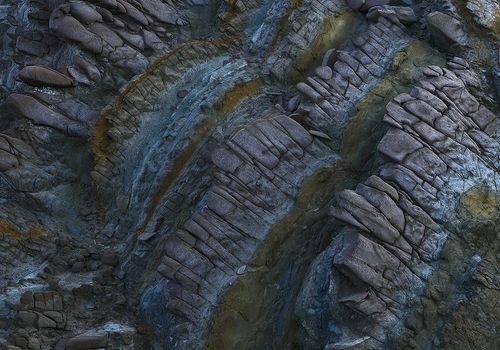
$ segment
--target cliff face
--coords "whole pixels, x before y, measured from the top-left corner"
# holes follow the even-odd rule
[[[498,102],[500,92],[499,19],[500,7],[496,1],[272,0],[87,0],[51,1],[0,1],[0,31],[4,41],[0,62],[0,349],[499,349],[499,294],[500,124]]]

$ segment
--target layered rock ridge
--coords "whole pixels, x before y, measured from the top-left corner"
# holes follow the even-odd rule
[[[446,240],[460,234],[457,230],[466,225],[470,218],[461,216],[460,207],[464,194],[480,187],[498,197],[498,181],[495,174],[498,170],[498,119],[467,90],[467,84],[478,84],[464,60],[456,58],[448,63],[448,69],[430,65],[424,72],[425,78],[407,94],[398,95],[387,107],[387,113],[383,120],[391,126],[377,148],[387,162],[376,173],[352,190],[345,190],[338,194],[336,203],[330,214],[345,225],[322,255],[315,260],[297,305],[297,312],[303,323],[306,344],[322,344],[333,348],[352,342],[363,343],[362,348],[379,348],[381,344],[387,344],[403,327],[409,308],[423,291],[432,273],[439,265],[440,254]],[[322,310],[312,314],[306,312],[307,305],[319,298],[327,299],[341,310],[329,313]],[[324,334],[314,328],[321,316],[331,318],[341,329],[336,336]],[[352,325],[343,319],[350,311],[358,323]],[[322,292],[319,283],[323,283],[328,278],[330,287]]]

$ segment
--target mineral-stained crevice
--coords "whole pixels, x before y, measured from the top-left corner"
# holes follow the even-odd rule
[[[500,162],[498,103],[498,7],[494,1],[282,0],[251,1],[179,0],[73,0],[51,1],[26,0],[14,2],[0,1],[0,31],[4,43],[0,74],[0,350],[89,349],[494,349],[498,347],[498,235],[500,199],[498,173]]]

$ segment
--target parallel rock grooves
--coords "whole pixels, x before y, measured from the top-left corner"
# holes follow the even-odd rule
[[[100,131],[99,135],[95,134],[93,151],[97,161],[93,176],[100,183],[107,183],[113,175],[119,174],[120,170],[116,168],[123,159],[121,154],[126,148],[126,142],[137,130],[140,123],[139,114],[155,110],[161,92],[171,86],[182,73],[207,59],[215,56],[219,51],[217,44],[209,42],[195,42],[183,45],[174,51],[160,58],[148,68],[146,72],[133,80],[124,90],[114,105],[110,106],[104,111],[99,123],[105,124],[106,133]]]

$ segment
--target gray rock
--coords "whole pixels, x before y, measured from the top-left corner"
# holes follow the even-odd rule
[[[79,21],[85,24],[88,24],[96,22],[102,22],[103,20],[102,15],[97,12],[95,8],[91,7],[89,4],[84,1],[70,1],[70,11],[73,17],[74,17]]]
[[[307,84],[301,82],[296,85],[297,90],[313,101],[317,103],[323,99],[323,96],[318,93],[317,91]]]
[[[402,23],[409,24],[417,21],[417,18],[412,8],[411,7],[397,6],[376,6],[371,8],[367,14],[367,18],[374,20],[377,20],[379,17],[383,16],[393,20],[397,18],[396,24],[398,20]]]
[[[290,99],[287,104],[287,110],[290,112],[294,112],[298,107],[300,103],[300,95],[296,95]]]
[[[101,262],[108,265],[113,266],[117,266],[119,262],[119,258],[116,252],[112,250],[106,250],[102,252],[101,251],[100,258]]]
[[[331,140],[331,139],[328,135],[323,132],[316,130],[308,130],[308,132],[312,135],[322,139]]]
[[[232,141],[244,150],[251,156],[268,168],[271,169],[275,167],[279,163],[279,159],[267,148],[265,144],[260,141],[246,130],[241,130],[232,137]]]
[[[62,38],[72,41],[83,43],[89,42],[94,39],[95,35],[88,31],[78,20],[71,16],[64,14],[60,9],[56,9],[52,14],[49,23],[49,27],[53,33]]]
[[[500,3],[496,0],[466,0],[466,7],[473,15],[476,22],[485,27],[494,30],[495,23],[498,23],[498,14],[500,10]]]
[[[90,349],[105,348],[107,344],[107,333],[102,335],[86,336],[79,336],[69,339],[66,345],[66,350],[81,350]]]
[[[84,74],[78,69],[74,67],[68,67],[68,72],[75,81],[79,83],[79,84],[90,85],[91,83],[87,76]]]
[[[447,49],[453,45],[465,45],[467,41],[467,36],[460,21],[444,13],[436,11],[427,16],[428,27],[433,41],[442,48]]]
[[[361,7],[365,4],[365,0],[347,0],[347,5],[352,9],[356,11],[361,9]]]
[[[70,121],[69,119],[45,106],[34,98],[30,96],[19,94],[12,94],[7,98],[6,102],[11,108],[19,113],[24,117],[29,119],[35,124],[47,126],[57,129],[72,136],[77,136],[84,137],[88,136],[88,130],[80,123]]]
[[[74,273],[78,273],[82,271],[83,271],[84,267],[84,263],[82,262],[77,262],[73,264],[71,270]]]
[[[28,54],[40,57],[42,57],[49,52],[47,45],[41,42],[37,41],[29,40],[21,36],[20,35],[17,39],[16,44],[16,48],[21,51]]]
[[[105,24],[101,23],[93,23],[88,27],[90,31],[102,39],[102,41],[114,48],[122,47],[124,43],[118,34]]]
[[[396,161],[401,162],[405,159],[405,157],[422,147],[422,144],[416,140],[407,133],[399,130],[390,130],[384,137],[380,143],[378,149],[381,153],[387,156]]]
[[[159,50],[167,47],[167,46],[155,33],[150,31],[144,30],[143,33],[144,38],[144,42],[146,46],[156,50]]]
[[[19,166],[19,162],[17,158],[17,157],[12,154],[1,149],[0,150],[0,171],[5,171],[13,169],[18,167]]]
[[[117,33],[127,42],[136,48],[143,50],[145,46],[145,44],[144,40],[142,36],[138,34],[129,33],[128,31],[124,30],[117,30]]]
[[[18,314],[18,319],[22,327],[31,327],[35,326],[37,320],[37,316],[34,312],[28,311],[19,311]]]
[[[86,73],[88,77],[94,81],[99,81],[101,78],[101,73],[97,67],[98,66],[96,66],[90,62],[84,59],[81,59],[77,61],[77,67],[79,68]]]
[[[362,5],[361,10],[365,11],[368,10],[373,7],[378,6],[388,5],[390,1],[391,0],[365,0],[364,3],[364,5]]]
[[[38,328],[57,328],[57,324],[55,321],[48,317],[42,314],[38,314],[38,320],[37,322]]]
[[[22,69],[19,73],[19,78],[26,83],[35,86],[65,87],[70,87],[74,85],[74,81],[69,77],[59,72],[47,67],[39,66],[27,66]]]
[[[237,168],[243,164],[242,160],[233,153],[221,148],[214,151],[211,156],[213,162],[217,167],[226,172],[233,173]]]
[[[327,66],[331,64],[332,62],[333,64],[332,59],[336,50],[335,48],[330,48],[332,49],[327,50],[323,57],[322,61],[321,66]]]
[[[150,14],[155,17],[159,20],[164,23],[171,24],[184,24],[187,22],[183,19],[181,19],[176,9],[169,5],[159,0],[139,0],[145,10]]]
[[[327,66],[321,66],[317,68],[316,68],[315,72],[317,76],[321,78],[324,80],[328,80],[332,78],[333,74],[333,72],[331,68]]]

